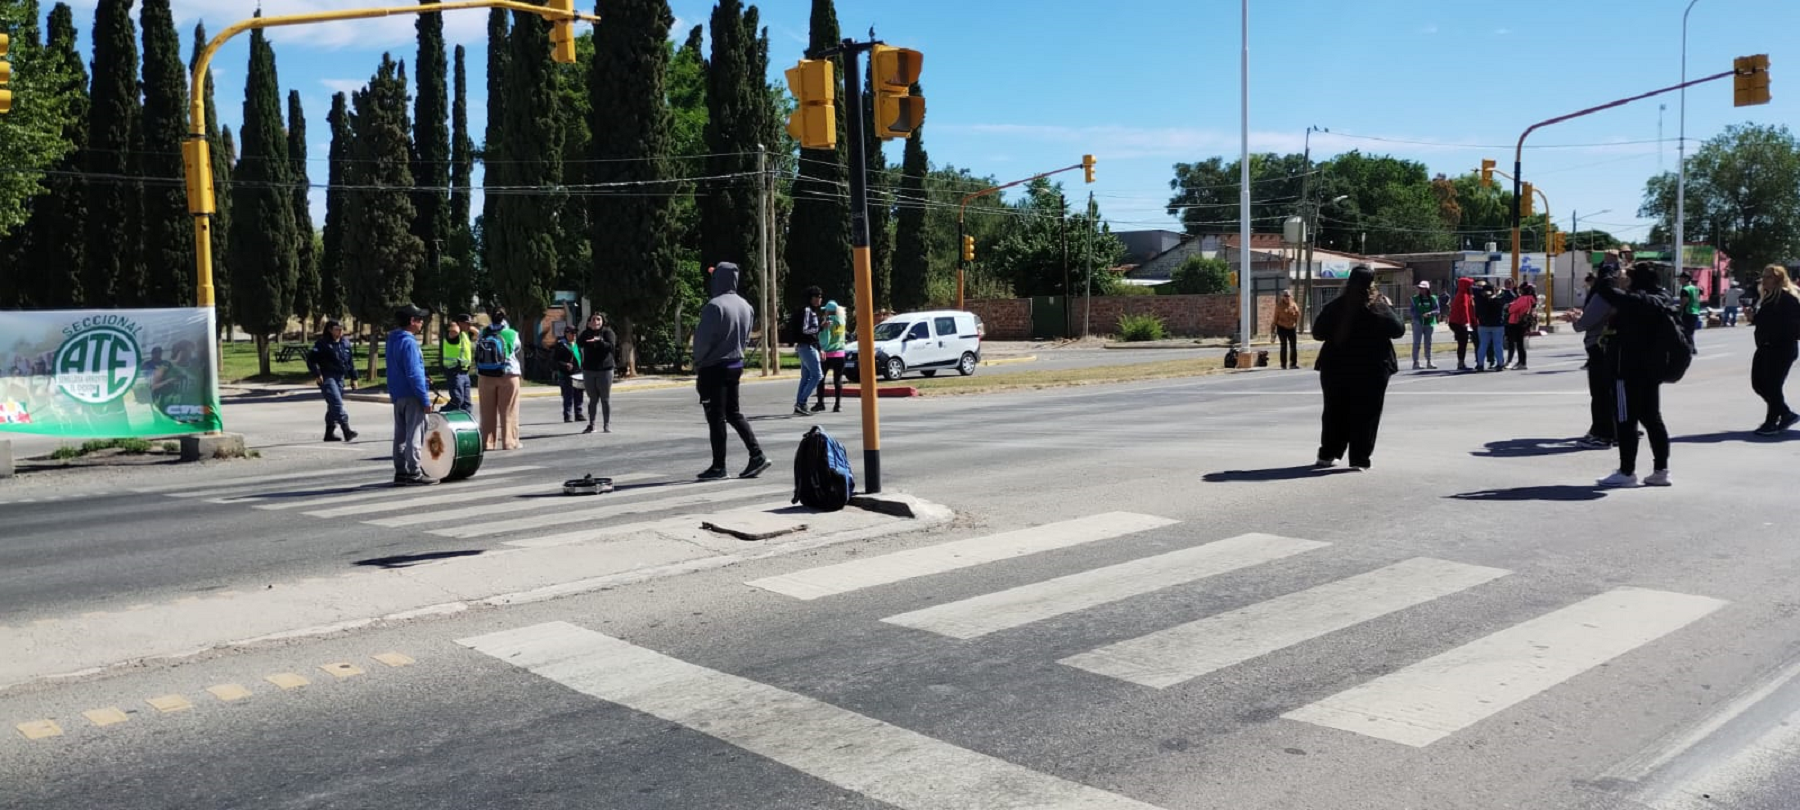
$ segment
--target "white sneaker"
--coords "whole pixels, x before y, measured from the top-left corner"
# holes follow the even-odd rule
[[[1313,465],[1314,467],[1323,468],[1335,467],[1335,461],[1333,460],[1322,457],[1317,457]]]
[[[1639,479],[1634,475],[1629,475],[1620,471],[1616,471],[1607,477],[1597,481],[1597,486],[1604,488],[1633,488],[1639,486]]]
[[[1672,482],[1669,471],[1665,469],[1653,471],[1650,475],[1645,477],[1642,482],[1643,486],[1660,487],[1667,487],[1672,486]]]

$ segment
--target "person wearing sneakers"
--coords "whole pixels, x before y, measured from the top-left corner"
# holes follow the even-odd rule
[[[820,333],[823,327],[818,310],[824,300],[822,290],[815,285],[806,290],[807,302],[795,311],[791,325],[797,354],[801,363],[801,377],[795,400],[794,415],[808,416],[806,404],[823,380],[820,349]]]
[[[734,263],[722,262],[708,270],[711,298],[702,310],[693,339],[693,357],[697,375],[696,386],[708,425],[713,464],[697,476],[701,480],[726,479],[727,438],[725,430],[727,423],[736,431],[750,456],[749,464],[738,477],[753,478],[772,466],[763,453],[751,427],[739,409],[739,389],[744,363],[744,349],[754,325],[755,315],[752,306],[738,294],[740,270]]]
[[[1467,352],[1476,324],[1475,304],[1473,295],[1474,279],[1464,277],[1457,279],[1457,292],[1448,305],[1447,320],[1457,342],[1458,372],[1466,372],[1471,370],[1466,361]]]
[[[354,368],[353,351],[341,324],[335,320],[326,321],[324,332],[306,355],[306,363],[327,404],[325,442],[353,441],[359,433],[351,429],[347,412],[343,403],[343,394],[347,381],[350,388],[355,388],[356,373]],[[153,358],[159,354],[159,350],[153,350]],[[341,426],[342,432],[341,440],[337,431]]]
[[[1595,291],[1601,279],[1615,280],[1619,275],[1618,252],[1610,249],[1597,274],[1590,276],[1586,300],[1572,322],[1572,329],[1584,334],[1584,345],[1588,360],[1585,366],[1590,397],[1590,429],[1578,442],[1588,448],[1607,448],[1615,443],[1617,419],[1615,381],[1606,360],[1606,345],[1612,309]]]
[[[1504,364],[1502,344],[1504,340],[1506,312],[1504,298],[1484,282],[1478,282],[1473,291],[1476,317],[1478,322],[1478,338],[1475,371],[1500,371]]]
[[[1618,289],[1616,279],[1603,277],[1596,280],[1596,294],[1612,308],[1612,334],[1606,341],[1606,363],[1614,373],[1617,417],[1616,432],[1620,458],[1619,470],[1597,482],[1600,487],[1619,488],[1639,486],[1640,481],[1636,473],[1639,446],[1638,427],[1641,423],[1650,441],[1654,461],[1653,471],[1640,482],[1647,486],[1671,486],[1669,470],[1670,448],[1669,434],[1660,411],[1660,394],[1667,363],[1666,352],[1659,353],[1659,323],[1676,304],[1661,288],[1656,267],[1646,261],[1633,265],[1627,274],[1628,289]]]
[[[1416,371],[1421,369],[1420,362],[1420,348],[1422,343],[1424,349],[1425,369],[1436,369],[1432,359],[1432,339],[1436,323],[1442,315],[1437,297],[1431,293],[1430,281],[1420,281],[1417,286],[1417,292],[1411,302],[1411,326],[1413,333],[1412,358],[1412,369]]]
[[[1321,442],[1315,465],[1328,468],[1348,451],[1351,468],[1369,469],[1389,379],[1399,369],[1392,341],[1405,333],[1405,324],[1389,300],[1376,289],[1374,272],[1361,265],[1354,267],[1341,293],[1323,307],[1312,325],[1312,338],[1322,342],[1314,368],[1319,372],[1323,396]]]
[[[1800,293],[1782,265],[1770,264],[1763,270],[1761,281],[1762,301],[1753,325],[1756,346],[1751,369],[1752,388],[1767,404],[1767,419],[1754,433],[1765,436],[1778,435],[1800,421],[1800,417],[1788,408],[1784,395],[1784,386],[1800,345]]]
[[[1293,298],[1291,291],[1283,290],[1279,295],[1273,318],[1275,332],[1280,348],[1280,368],[1285,369],[1299,369],[1299,355],[1297,345],[1297,332],[1301,316],[1300,308]]]
[[[418,339],[428,315],[424,310],[406,304],[395,312],[396,328],[388,334],[386,351],[388,394],[394,410],[393,458],[396,486],[416,486],[436,484],[438,480],[425,475],[420,465],[426,434],[426,415],[430,408],[430,388]]]
[[[1507,344],[1506,356],[1512,361],[1509,367],[1516,370],[1527,370],[1527,342],[1529,334],[1535,327],[1536,313],[1538,300],[1534,285],[1526,283],[1519,288],[1518,296],[1508,304],[1505,332]]]
[[[841,412],[841,402],[846,361],[846,326],[844,309],[834,301],[827,301],[823,308],[822,327],[819,336],[822,359],[822,374],[817,390],[817,402],[812,409],[816,413],[824,410],[825,387],[823,374],[832,374],[835,392],[832,412]]]

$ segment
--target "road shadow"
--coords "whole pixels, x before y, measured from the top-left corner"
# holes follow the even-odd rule
[[[399,555],[361,560],[353,563],[358,566],[375,567],[386,569],[399,569],[434,561],[481,555],[483,550],[471,550],[445,551],[410,555]]]
[[[1689,443],[1712,444],[1728,442],[1739,442],[1765,444],[1777,444],[1800,439],[1800,433],[1788,431],[1772,436],[1760,436],[1751,431],[1722,431],[1713,433],[1671,437],[1671,443]]]
[[[1249,470],[1231,470],[1204,474],[1201,480],[1211,483],[1249,482],[1268,482],[1310,479],[1351,472],[1349,467],[1316,467],[1311,465]]]
[[[252,493],[241,497],[253,497],[260,500],[277,501],[284,499],[304,499],[313,497],[346,494],[352,494],[391,489],[393,485],[387,481],[350,486],[341,486],[295,491],[283,491],[263,493]]]
[[[1556,502],[1573,502],[1597,500],[1606,496],[1606,490],[1594,485],[1540,485],[1502,489],[1481,490],[1445,496],[1451,499],[1470,501],[1503,502],[1547,501]]]
[[[1471,455],[1479,457],[1506,458],[1537,457],[1559,455],[1581,452],[1591,449],[1578,444],[1572,439],[1556,438],[1523,438],[1487,442],[1481,450],[1471,451]]]

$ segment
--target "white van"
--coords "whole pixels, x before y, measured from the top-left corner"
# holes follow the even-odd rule
[[[899,314],[879,324],[874,330],[875,366],[882,379],[894,381],[913,369],[930,378],[943,369],[953,369],[964,376],[973,374],[980,360],[982,326],[978,317],[966,311],[941,310]],[[852,380],[860,380],[858,347],[853,336],[847,345],[846,370]]]

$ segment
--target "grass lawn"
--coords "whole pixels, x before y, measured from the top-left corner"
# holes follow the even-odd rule
[[[986,376],[979,373],[969,377],[940,375],[933,378],[907,378],[884,386],[916,387],[926,394],[973,394],[1022,389],[1039,389],[1201,376],[1226,372],[1221,358],[1204,358],[1057,370],[1028,371]],[[1308,369],[1316,356],[1316,351],[1302,351],[1300,365]],[[1280,371],[1272,365],[1262,371]],[[1275,363],[1276,355],[1271,352],[1271,362]]]

